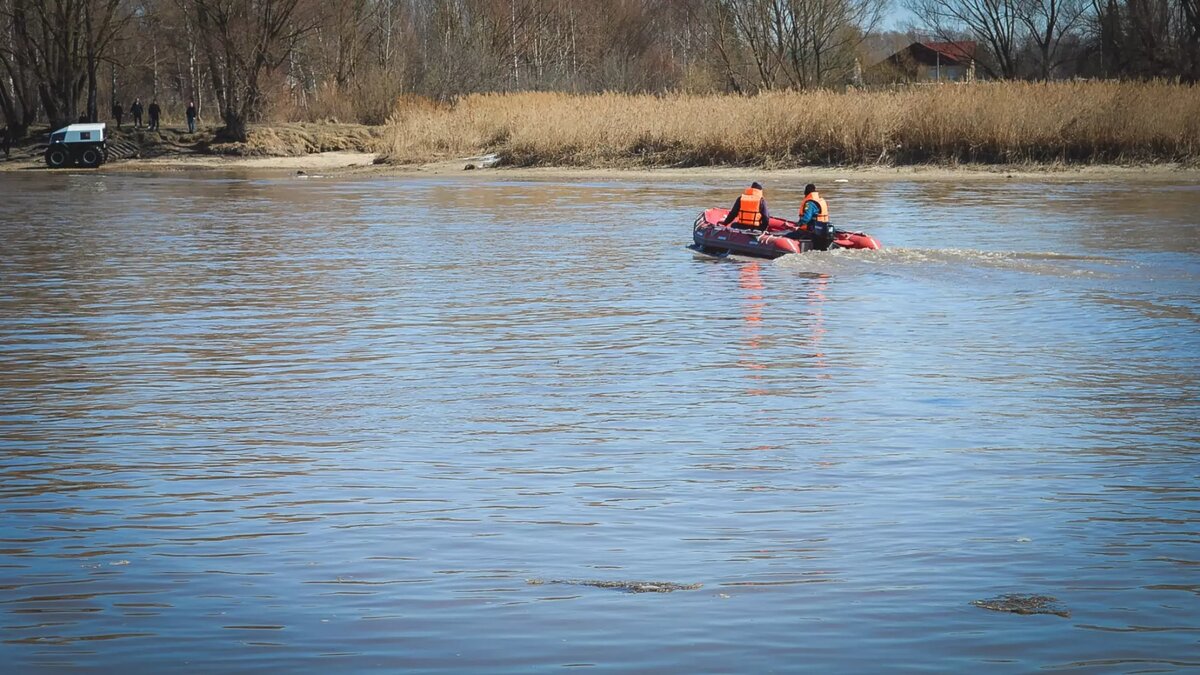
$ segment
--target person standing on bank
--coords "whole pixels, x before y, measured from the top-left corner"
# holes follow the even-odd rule
[[[738,227],[757,229],[765,229],[769,221],[769,214],[761,183],[754,182],[735,201],[726,218],[722,221],[722,225],[734,224]]]
[[[131,105],[129,110],[132,116],[136,128],[141,128],[142,124],[143,106],[140,101],[140,98],[135,98],[134,102]]]
[[[808,184],[805,188],[805,197],[799,209],[798,229],[786,236],[793,239],[808,238],[812,240],[814,250],[828,250],[834,239],[834,229],[830,223],[829,210],[826,202],[817,191],[815,184]]]
[[[111,113],[113,118],[115,119],[117,128],[120,129],[122,125],[124,111],[122,106],[118,101],[114,100],[112,104]]]
[[[147,110],[149,118],[149,122],[148,129],[153,130],[159,130],[159,122],[161,114],[161,109],[157,102],[158,101],[152,101]]]
[[[196,122],[198,115],[196,106],[194,102],[189,102],[186,111],[186,118],[189,134],[195,133],[196,126]]]

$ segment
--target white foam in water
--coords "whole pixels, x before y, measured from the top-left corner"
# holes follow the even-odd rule
[[[965,249],[906,248],[898,247],[872,251],[848,249],[809,252],[801,255],[790,255],[777,259],[776,263],[786,268],[809,272],[830,273],[931,273],[946,268],[963,273],[986,271],[1012,271],[1030,274],[1067,277],[1104,274],[1104,267],[1118,264],[1118,260],[1097,256],[1068,255],[1049,252],[988,251]]]

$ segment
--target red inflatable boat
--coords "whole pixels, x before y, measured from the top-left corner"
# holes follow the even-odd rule
[[[712,208],[703,212],[695,221],[693,234],[696,248],[703,252],[717,255],[732,253],[772,259],[791,253],[800,253],[811,250],[811,242],[806,239],[794,239],[782,236],[797,230],[797,223],[772,217],[764,231],[742,229],[721,224],[728,213],[728,209]],[[848,232],[835,229],[835,237],[832,248],[880,249],[881,245],[872,237],[862,232]]]

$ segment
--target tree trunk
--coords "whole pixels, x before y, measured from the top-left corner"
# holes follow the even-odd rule
[[[515,0],[510,0],[511,23],[510,24],[512,60],[512,74],[514,85],[514,89],[519,89],[520,85],[520,74],[518,64],[517,39],[516,11]]]
[[[1186,22],[1184,29],[1186,36],[1184,43],[1184,50],[1186,54],[1187,64],[1184,80],[1193,84],[1200,81],[1200,0],[1181,0]]]
[[[85,0],[83,9],[84,17],[84,37],[86,45],[86,66],[87,88],[86,118],[90,122],[97,122],[99,118],[97,95],[97,82],[98,60],[96,52],[96,40],[92,9],[93,3]]]
[[[158,96],[159,82],[158,57],[157,42],[152,40],[152,91],[151,100],[157,100]]]
[[[248,132],[246,116],[240,112],[230,109],[225,109],[223,116],[223,120],[225,125],[220,134],[223,139],[234,142],[240,142],[245,143],[248,139]]]

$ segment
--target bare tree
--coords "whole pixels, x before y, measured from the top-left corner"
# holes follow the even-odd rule
[[[446,100],[477,92],[525,90],[656,92],[675,90],[747,92],[820,87],[849,82],[888,0],[0,0],[0,115],[17,131],[43,116],[56,124],[97,116],[100,98],[149,94],[171,109],[189,101],[215,101],[229,138],[245,138],[247,124],[273,115],[281,118],[348,117],[376,123],[386,119],[400,97],[408,94]],[[979,68],[995,77],[1052,77],[1063,74],[1068,63],[1099,76],[1200,78],[1200,0],[905,0],[928,34],[944,40],[973,39],[979,43]]]
[[[123,27],[131,21],[133,13],[128,0],[84,0],[83,7],[87,81],[87,95],[86,112],[88,119],[94,122],[99,118],[98,103],[98,70],[102,61],[108,59],[113,41],[117,38]]]
[[[36,120],[39,110],[38,80],[31,59],[37,54],[30,34],[28,0],[0,0],[0,28],[3,32],[3,39],[0,43],[0,110],[3,114],[11,137],[22,137]]]
[[[905,0],[905,5],[917,18],[920,23],[940,39],[953,40],[964,34],[968,34],[985,45],[993,61],[979,63],[992,77],[1015,78],[1019,72],[1018,54],[1020,43],[1022,22],[1020,17],[1019,4],[1022,0]]]
[[[715,43],[732,81],[740,71],[734,64],[741,55],[747,56],[756,88],[767,89],[782,87],[803,89],[847,80],[852,70],[855,52],[865,36],[875,29],[881,18],[887,0],[715,0],[708,12],[713,30],[720,38]]]
[[[785,25],[788,29],[786,39],[790,68],[785,70],[790,74],[794,86],[802,88],[827,84],[831,79],[846,80],[852,70],[856,53],[866,35],[874,31],[881,19],[887,0],[793,0],[784,7]]]
[[[1084,5],[1082,0],[1021,0],[1018,9],[1020,18],[1037,50],[1039,74],[1043,80],[1049,80],[1060,61],[1059,48],[1064,38],[1074,33],[1081,23],[1084,15]]]
[[[375,38],[367,0],[348,0],[332,3],[331,18],[327,23],[332,29],[326,38],[334,43],[333,80],[339,90],[345,90],[353,79],[366,48],[367,42]]]
[[[0,87],[0,105],[17,128],[31,124],[29,113],[35,109],[31,99],[31,83],[36,82],[38,98],[52,126],[64,125],[76,119],[81,96],[86,90],[87,98],[83,117],[95,121],[98,117],[97,95],[99,83],[98,71],[102,61],[111,60],[110,51],[116,36],[131,16],[127,0],[3,0],[0,11],[6,31],[5,40],[0,50],[0,63],[8,76],[5,86]]]
[[[752,59],[754,71],[758,81],[758,86],[764,89],[776,88],[778,70],[784,60],[784,45],[782,19],[777,0],[721,0],[726,15],[732,19],[734,40],[740,44]]]
[[[248,122],[258,117],[264,103],[264,86],[268,77],[285,62],[300,39],[320,24],[321,16],[318,3],[307,0],[193,0],[197,26],[207,54],[213,87],[225,126],[224,135],[232,140],[246,141]]]
[[[1196,12],[1196,0],[1093,0],[1093,15],[1091,19],[1093,39],[1102,61],[1101,74],[1145,78],[1182,76],[1194,80],[1197,66],[1197,27],[1188,14]]]
[[[19,16],[17,23],[25,32],[22,43],[30,52],[24,59],[25,66],[31,70],[38,82],[39,98],[52,127],[62,126],[76,120],[79,100],[86,81],[86,71],[83,60],[85,37],[82,0],[16,0],[14,10]]]
[[[1185,25],[1184,38],[1185,78],[1190,82],[1195,83],[1200,80],[1200,0],[1180,0],[1183,19]]]

